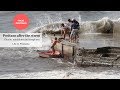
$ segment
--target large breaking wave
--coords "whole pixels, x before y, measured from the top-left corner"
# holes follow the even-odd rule
[[[80,31],[79,29],[80,33],[119,33],[120,31],[120,19],[116,20],[110,20],[109,18],[105,17],[96,21],[92,21],[80,22]],[[63,23],[67,23],[65,22],[61,22],[57,23],[53,23],[40,27],[38,27],[32,31],[35,32],[39,32],[47,30],[54,30],[52,31],[60,30],[60,24]]]

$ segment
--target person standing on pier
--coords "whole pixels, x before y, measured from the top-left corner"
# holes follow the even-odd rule
[[[62,35],[65,40],[66,38],[67,33],[68,35],[70,40],[70,31],[69,27],[65,26],[66,25],[62,23],[61,26],[61,37]]]
[[[68,19],[68,21],[67,25],[69,28],[70,30],[71,28],[71,26],[73,23],[71,19]]]
[[[79,39],[79,33],[78,32],[80,28],[79,22],[74,19],[72,22],[73,22],[71,26],[71,31],[70,38],[70,42],[71,42],[75,41],[75,43],[78,37]]]
[[[53,42],[51,47],[52,51],[52,55],[56,54],[55,53],[55,48],[56,44],[60,41],[57,40],[57,38],[56,36]]]

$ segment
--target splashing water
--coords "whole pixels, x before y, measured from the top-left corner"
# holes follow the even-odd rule
[[[44,13],[40,15],[39,16],[34,18],[37,22],[36,25],[37,28],[34,29],[34,27],[32,31],[32,29],[27,32],[34,32],[38,30],[39,27],[40,30],[45,29],[54,30],[58,30],[60,26],[60,23],[63,23],[64,21],[64,23],[68,21],[66,20],[70,19],[68,18],[73,19],[73,18],[79,21],[80,23],[81,21],[81,17],[79,13],[80,12],[74,11],[70,11],[64,12],[66,11],[58,12],[57,14],[57,10],[56,12],[50,13]]]

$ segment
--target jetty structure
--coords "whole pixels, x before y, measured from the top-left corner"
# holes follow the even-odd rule
[[[56,44],[55,50],[59,51],[61,53],[62,57],[66,59],[67,60],[71,60],[72,61],[74,59],[76,51],[75,53],[77,45],[77,43],[72,43],[67,40],[65,40],[61,39],[61,42]],[[49,36],[51,39],[52,41],[56,36],[58,39],[62,37],[58,35],[54,36],[50,35]]]
[[[119,67],[120,65],[120,47],[99,47],[95,49],[87,49],[83,47],[84,48],[80,48],[78,45],[78,43],[72,43],[67,40],[61,40],[61,41],[59,44],[58,42],[55,49],[59,51],[60,51],[60,52],[62,55],[65,61],[68,61],[73,63],[77,66],[79,67],[83,66],[81,67],[88,66],[108,66],[115,67],[113,66]],[[56,38],[54,37],[60,38],[60,36],[58,35],[50,35],[48,36],[52,39]]]
[[[98,47],[95,49],[91,49],[81,48],[81,47],[76,44],[78,43],[71,43],[67,40],[62,40],[61,42],[57,44],[55,49],[61,52],[62,56],[63,59],[64,57],[64,60],[70,61],[75,63],[78,66],[113,66],[111,67],[115,66],[119,67],[120,65],[120,47],[114,47],[110,46],[102,47]],[[96,26],[96,32],[104,33],[108,33],[109,30],[109,33],[113,33],[113,35],[114,37],[119,36],[119,31],[120,26],[118,21],[111,22],[110,20],[106,19],[101,19],[103,20],[93,22],[89,24],[92,25],[91,24]],[[48,34],[48,36],[52,39],[56,38],[54,37],[60,38],[60,31],[59,31],[46,30],[42,32]],[[80,30],[85,32],[87,30],[83,27],[85,26],[89,23],[84,23],[85,24],[81,25],[81,29],[83,30]],[[41,31],[39,30],[35,31],[38,33]],[[117,33],[118,35],[116,35]],[[106,32],[103,32],[104,31]]]

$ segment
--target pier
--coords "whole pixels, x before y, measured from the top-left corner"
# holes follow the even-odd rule
[[[73,61],[75,57],[76,53],[76,51],[77,43],[72,43],[67,40],[61,40],[61,42],[59,43],[57,43],[56,47],[55,45],[55,50],[57,50],[61,53],[62,57],[66,59],[67,60]],[[52,41],[55,37],[60,38],[62,37],[59,36],[49,36],[51,39]]]
[[[65,59],[63,60],[69,61],[75,64],[79,67],[84,66],[106,66],[115,67],[113,66],[119,67],[120,65],[120,48],[118,47],[99,47],[95,49],[91,49],[81,48],[76,44],[78,43],[72,43],[67,40],[61,40],[61,41],[59,44],[58,42],[55,48],[57,50],[61,53],[63,58]],[[60,36],[50,36],[51,40],[55,38],[55,37],[60,38]]]

